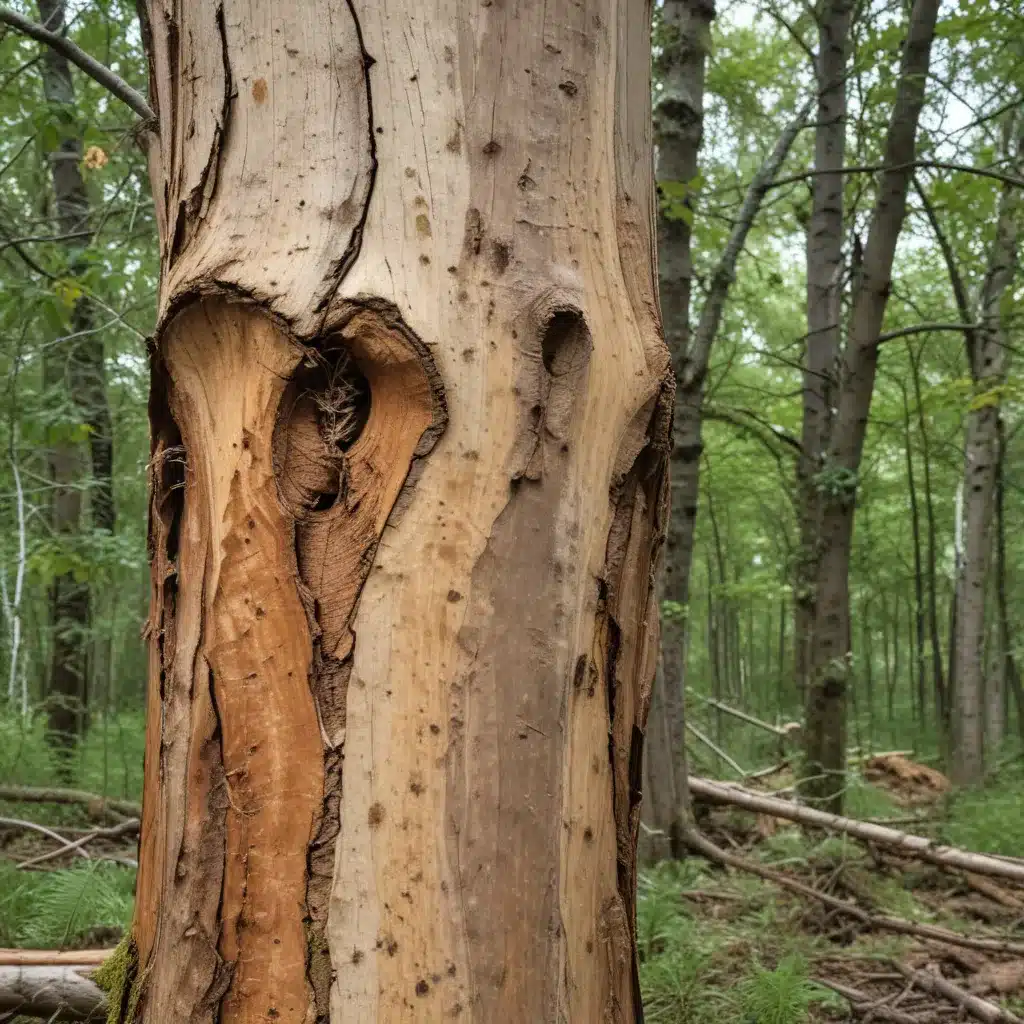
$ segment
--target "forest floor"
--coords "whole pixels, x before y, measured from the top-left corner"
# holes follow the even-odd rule
[[[697,805],[701,834],[726,855],[804,885],[803,892],[699,855],[640,872],[637,929],[647,1024],[814,1024],[844,1020],[924,1024],[969,1020],[1014,1022],[1024,1017],[1024,883],[941,868],[834,832],[817,832],[738,808]],[[121,723],[104,738],[96,728],[72,779],[79,789],[110,794],[126,801],[54,803],[5,799],[5,785],[59,785],[35,737],[0,747],[0,948],[83,949],[115,946],[130,921],[133,903],[135,838],[130,817],[140,784],[141,730]],[[1024,761],[1005,762],[985,788],[955,795],[940,774],[907,758],[865,762],[852,774],[846,800],[847,814],[967,849],[1015,859],[1024,853],[1024,820],[1018,795],[1024,791]],[[960,941],[937,941],[877,927],[880,918],[950,931]],[[767,794],[790,794],[794,778],[786,769],[744,784]],[[78,850],[61,850],[60,842],[28,824],[51,829],[69,843],[89,837]]]
[[[744,869],[725,867],[698,856],[642,872],[638,907],[638,936],[646,1020],[651,1024],[797,1024],[848,1020],[932,1024],[966,1020],[1018,1021],[1024,1007],[1024,886],[924,863],[838,834],[815,833],[773,818],[733,808],[697,808],[700,831],[720,849],[866,912],[863,916],[942,928],[979,945],[1007,943],[1009,950],[966,948],[955,943],[901,935],[866,923],[810,894],[789,891]],[[969,795],[953,796],[941,776],[926,767],[917,782],[886,771],[867,771],[853,779],[848,813],[978,851],[1017,857],[1024,849],[1024,818],[1018,802],[1023,773],[1013,766],[1000,773],[998,782]],[[781,774],[759,786],[763,792],[787,792],[793,779]]]

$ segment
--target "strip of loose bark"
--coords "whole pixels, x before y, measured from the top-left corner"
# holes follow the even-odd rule
[[[881,930],[978,950],[1024,956],[1024,944],[993,938],[973,938],[936,926],[917,924],[898,918],[872,914],[860,907],[815,889],[788,876],[721,849],[693,828],[684,833],[683,840],[692,849],[711,860],[758,876],[800,895],[815,899],[831,909],[846,914],[870,929]]]
[[[85,806],[94,814],[111,813],[118,815],[138,818],[142,816],[140,804],[130,801],[109,798],[85,791],[71,789],[45,788],[6,785],[0,787],[0,800],[17,802],[75,804]]]
[[[814,982],[835,992],[847,1000],[857,1015],[870,1015],[875,1020],[892,1022],[892,1024],[921,1024],[921,1018],[917,1016],[886,1006],[860,990],[823,978],[813,978]]]
[[[47,966],[55,967],[60,966],[96,967],[102,964],[113,951],[111,949],[60,950],[5,948],[0,948],[0,967]]]
[[[986,1024],[1024,1024],[1024,1020],[1015,1014],[995,1004],[964,991],[938,974],[914,970],[896,961],[892,961],[893,966],[906,978],[914,983],[918,987],[934,995],[941,996],[955,1003],[972,1016]]]
[[[86,968],[62,966],[58,967],[0,967],[0,1012],[16,1012],[21,1016],[38,1017],[53,1021],[100,1021],[106,1018],[106,998],[104,992],[90,979]]]
[[[845,833],[865,842],[878,844],[942,867],[959,869],[1024,883],[1024,864],[937,844],[931,839],[906,833],[879,825],[864,822],[756,793],[731,784],[724,784],[697,777],[690,777],[692,795],[709,802],[736,806],[802,824]]]

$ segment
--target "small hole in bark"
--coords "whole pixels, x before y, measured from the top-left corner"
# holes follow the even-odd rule
[[[589,354],[590,346],[589,332],[582,314],[576,310],[558,310],[548,319],[541,341],[541,350],[544,367],[553,376],[560,376],[582,365]]]

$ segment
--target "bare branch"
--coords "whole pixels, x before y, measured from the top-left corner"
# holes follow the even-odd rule
[[[880,344],[906,336],[921,333],[944,331],[959,331],[969,335],[980,327],[980,324],[970,323],[942,323],[926,322],[884,333],[879,335],[876,344]]]
[[[771,184],[770,188],[775,188],[824,174],[839,173],[845,174],[866,173],[875,173],[881,171],[900,172],[919,168],[943,170],[965,173],[988,178],[1019,188],[1024,188],[1024,179],[990,169],[943,161],[916,160],[911,162],[893,165],[882,163],[844,167],[838,171],[809,169],[793,175],[778,179]]]
[[[52,32],[36,22],[4,6],[0,6],[0,23],[6,23],[25,35],[50,47],[64,56],[86,74],[135,111],[145,121],[156,121],[156,115],[143,96],[107,67],[93,58],[65,36]]]

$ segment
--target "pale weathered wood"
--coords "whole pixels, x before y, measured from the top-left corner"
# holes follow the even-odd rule
[[[666,456],[673,383],[658,320],[652,237],[649,5],[603,0],[500,3],[440,0],[402,6],[339,0],[150,2],[144,29],[160,126],[150,149],[164,272],[154,353],[149,724],[136,924],[140,1021],[249,1022],[273,1011],[278,1024],[330,1021],[633,1021],[640,1010],[634,935],[636,846],[643,733],[658,642],[653,580],[667,514]]]

